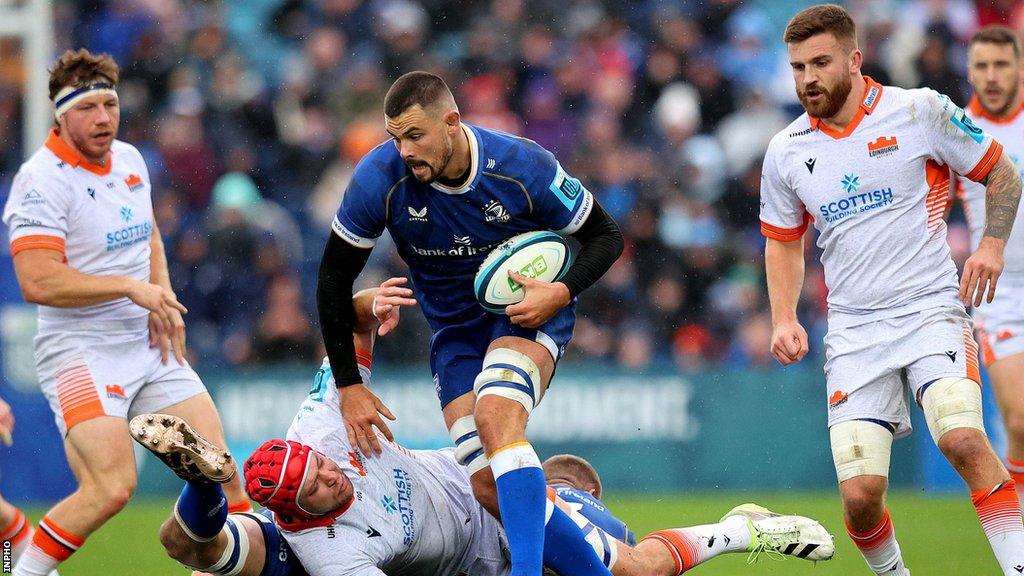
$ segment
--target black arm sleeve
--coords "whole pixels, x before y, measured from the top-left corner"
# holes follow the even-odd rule
[[[581,292],[592,285],[608,270],[621,254],[624,248],[623,236],[614,221],[594,199],[594,205],[587,219],[573,235],[581,244],[579,253],[561,281],[567,286],[572,297],[576,297]]]
[[[352,334],[356,316],[352,300],[354,282],[365,265],[371,250],[353,246],[332,232],[327,242],[319,269],[316,295],[321,331],[336,385],[342,387],[363,382],[357,368]]]

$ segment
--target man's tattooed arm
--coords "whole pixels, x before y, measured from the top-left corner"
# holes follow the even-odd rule
[[[1004,152],[996,165],[992,168],[985,181],[986,189],[986,215],[984,236],[1005,240],[1009,237],[1016,215],[1022,192],[1022,183],[1019,170]]]

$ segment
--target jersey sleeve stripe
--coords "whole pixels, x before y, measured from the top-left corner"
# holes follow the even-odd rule
[[[1002,156],[1003,146],[998,141],[993,140],[985,154],[975,167],[965,176],[974,182],[979,182],[985,179],[998,160]]]
[[[567,226],[555,232],[561,235],[569,235],[573,234],[579,230],[589,217],[593,207],[594,200],[592,195],[589,191],[585,191],[583,200],[576,214]]]
[[[55,236],[45,235],[29,235],[15,239],[11,241],[11,255],[12,257],[23,251],[33,249],[45,249],[54,250],[60,252],[63,257],[66,253],[66,239]]]
[[[332,223],[332,229],[339,237],[355,247],[368,249],[373,247],[376,243],[376,239],[363,237],[356,234],[343,225],[336,217]]]
[[[776,240],[786,242],[794,241],[800,239],[806,231],[811,218],[809,214],[805,213],[803,221],[801,225],[793,228],[783,228],[761,221],[761,232],[763,236]]]

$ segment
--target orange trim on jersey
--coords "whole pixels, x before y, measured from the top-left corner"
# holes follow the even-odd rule
[[[870,114],[876,109],[883,93],[883,86],[868,76],[863,76],[865,83],[865,88],[864,97],[854,116],[843,130],[837,130],[829,126],[819,118],[809,117],[811,126],[816,129],[835,139],[839,139],[844,138],[852,134],[862,121],[865,115]]]
[[[963,331],[965,353],[966,369],[966,377],[980,384],[981,380],[979,365],[978,349],[978,345],[974,339],[969,328],[965,327]]]
[[[927,214],[927,232],[934,232],[944,221],[945,212],[950,202],[949,190],[950,184],[950,172],[947,167],[929,159],[925,164],[926,173],[925,177],[929,187],[925,203]]]
[[[783,228],[761,221],[761,234],[765,237],[784,242],[789,242],[799,240],[807,230],[808,226],[812,219],[811,215],[805,211],[803,222],[801,225],[793,228]]]
[[[79,358],[74,362],[58,369],[57,375],[57,393],[66,429],[70,430],[74,425],[93,418],[106,415],[95,384],[87,366],[83,359]]]
[[[978,340],[980,344],[982,353],[982,359],[986,367],[991,366],[997,359],[997,357],[990,341],[990,336],[984,328],[979,326],[977,329]]]
[[[250,501],[248,499],[228,504],[228,513],[231,514],[232,513],[249,512],[253,511],[253,507]]]
[[[45,146],[61,160],[75,167],[79,167],[98,175],[103,176],[108,175],[112,169],[112,155],[108,150],[106,161],[104,165],[94,163],[83,157],[80,152],[61,139],[59,134],[56,128],[52,128],[45,142]]]
[[[66,256],[66,240],[57,236],[45,235],[27,235],[11,241],[11,255],[12,257],[25,250],[38,249],[44,249],[53,250],[59,252],[62,256]]]
[[[971,98],[968,104],[968,109],[975,118],[981,118],[998,125],[1004,125],[1015,121],[1024,109],[1024,100],[1018,108],[1011,113],[1005,116],[995,116],[988,113],[982,105],[979,99],[975,93]]]
[[[965,177],[976,182],[980,182],[986,178],[1001,156],[1003,151],[1003,146],[998,141],[993,140],[985,154],[975,167]]]

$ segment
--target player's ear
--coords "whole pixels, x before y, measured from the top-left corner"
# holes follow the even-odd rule
[[[860,75],[861,68],[863,61],[863,56],[862,52],[858,49],[854,49],[850,54],[850,63],[851,73],[858,75]]]
[[[450,132],[454,133],[454,130],[458,128],[460,121],[460,113],[456,110],[451,110],[444,114],[443,119],[444,122],[449,131]]]

